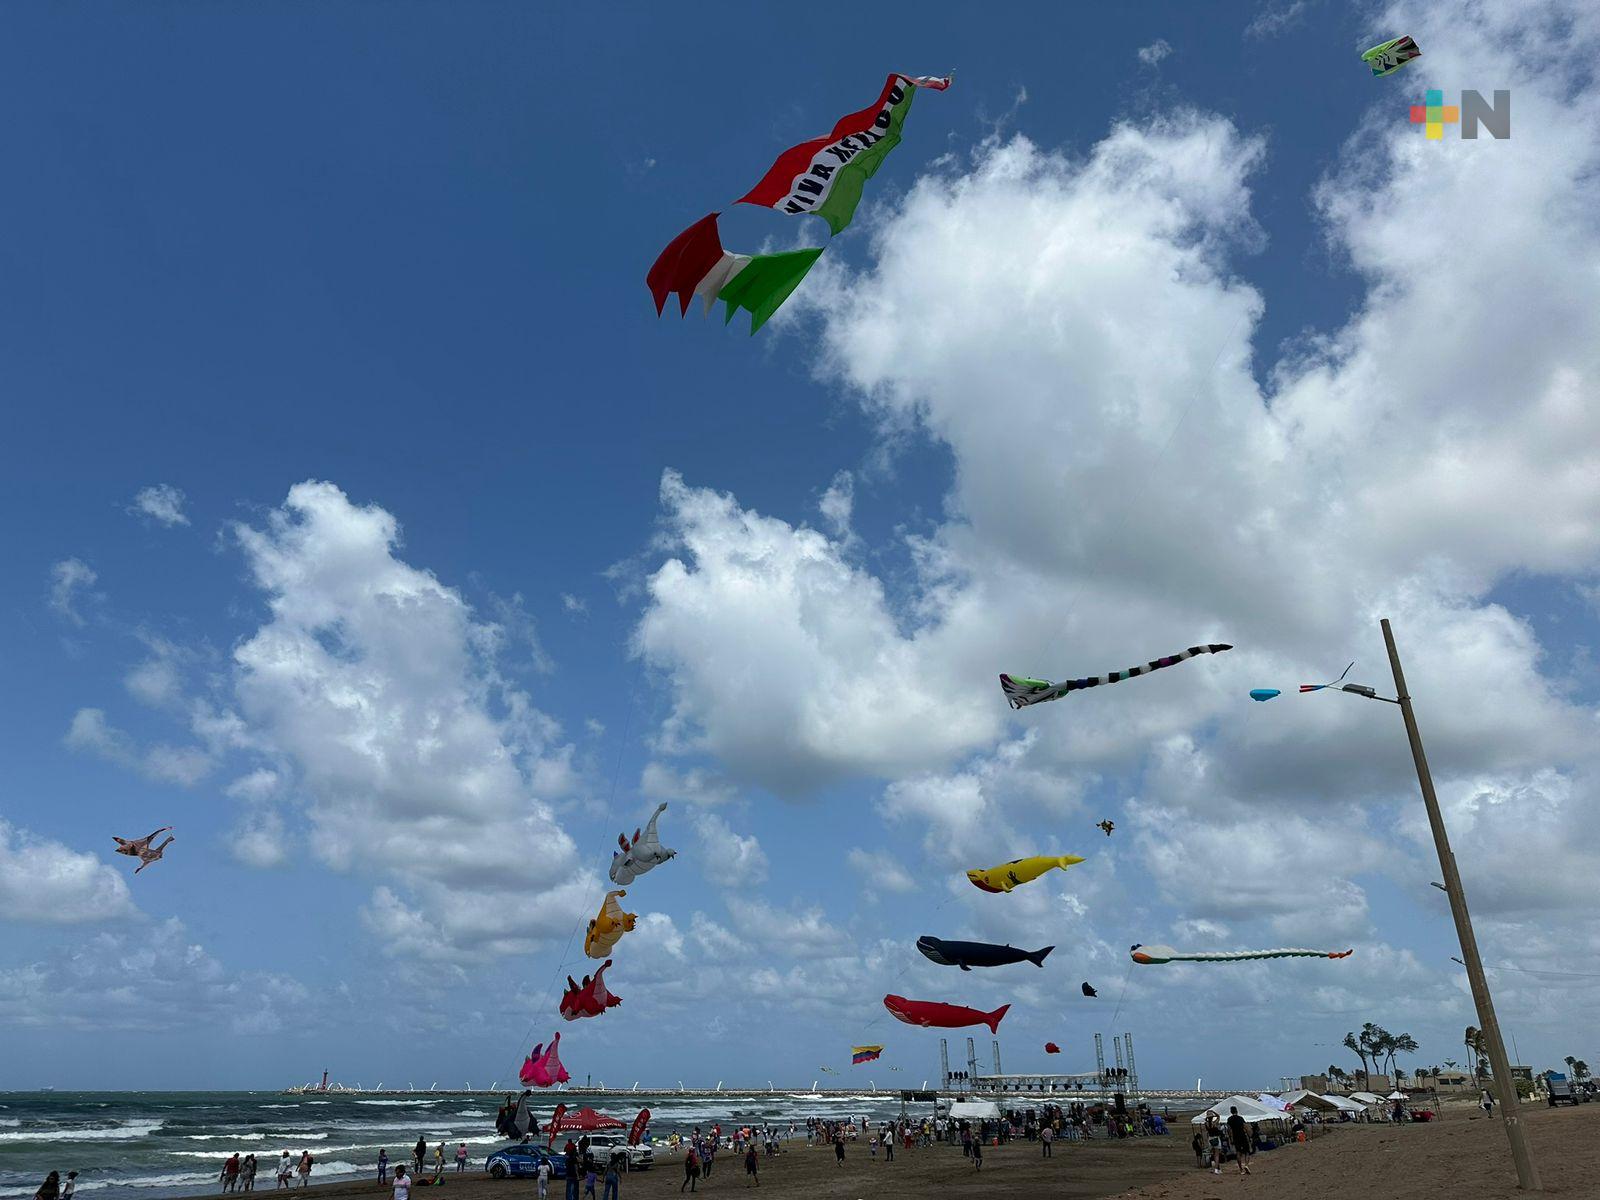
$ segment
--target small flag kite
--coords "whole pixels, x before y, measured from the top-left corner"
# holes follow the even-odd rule
[[[884,1047],[880,1045],[870,1045],[866,1046],[852,1046],[852,1063],[856,1065],[876,1060],[880,1057]]]

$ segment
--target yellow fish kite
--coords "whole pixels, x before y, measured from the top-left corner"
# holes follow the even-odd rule
[[[967,877],[972,884],[982,890],[993,893],[1009,892],[1015,887],[1035,880],[1049,870],[1057,868],[1064,869],[1085,861],[1082,857],[1071,855],[1037,856],[1018,859],[993,868],[967,871]]]
[[[596,959],[605,958],[625,932],[630,931],[635,927],[636,914],[625,912],[617,901],[627,893],[619,889],[607,893],[597,917],[589,922],[585,942],[585,952],[587,956]]]

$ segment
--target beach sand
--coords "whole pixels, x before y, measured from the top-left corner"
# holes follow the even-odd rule
[[[1384,1124],[1328,1126],[1309,1142],[1254,1156],[1252,1177],[1240,1178],[1232,1167],[1220,1177],[1195,1167],[1187,1125],[1167,1137],[1057,1144],[1053,1158],[1043,1160],[1038,1144],[1016,1143],[987,1150],[981,1174],[953,1146],[898,1152],[894,1163],[871,1158],[863,1143],[849,1144],[845,1166],[836,1166],[831,1148],[794,1144],[776,1159],[761,1159],[760,1194],[772,1200],[871,1200],[937,1196],[968,1200],[1005,1200],[1009,1198],[1126,1196],[1138,1200],[1207,1200],[1246,1194],[1307,1200],[1403,1200],[1446,1195],[1452,1200],[1509,1200],[1519,1194],[1500,1120],[1488,1121],[1464,1107],[1450,1107],[1441,1122],[1402,1126]],[[1526,1107],[1524,1117],[1548,1194],[1600,1197],[1600,1103],[1571,1108]],[[415,1188],[412,1200],[524,1200],[536,1194],[532,1180],[491,1180],[481,1173],[446,1174],[444,1188]],[[624,1175],[620,1200],[666,1200],[677,1196],[682,1177],[681,1158],[663,1156],[652,1171]],[[724,1152],[695,1195],[753,1191],[736,1156]],[[315,1185],[316,1199],[389,1196],[370,1180]],[[565,1191],[553,1180],[551,1200],[561,1200]]]

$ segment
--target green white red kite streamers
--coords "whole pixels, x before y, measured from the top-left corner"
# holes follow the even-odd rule
[[[831,237],[850,224],[866,183],[901,139],[904,121],[917,88],[945,90],[951,79],[890,74],[876,104],[840,119],[829,134],[798,145],[782,153],[761,180],[737,201],[797,215],[818,215],[828,223]],[[708,311],[719,298],[727,304],[726,321],[740,308],[751,313],[753,335],[798,286],[822,252],[822,247],[756,256],[729,253],[722,247],[717,222],[719,214],[713,211],[671,241],[646,276],[659,316],[669,295],[677,294],[684,315],[692,299],[699,296]]]

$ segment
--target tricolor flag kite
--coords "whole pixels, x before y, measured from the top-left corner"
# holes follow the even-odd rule
[[[902,137],[903,124],[917,89],[946,90],[952,79],[891,74],[875,104],[840,119],[829,134],[787,149],[753,188],[735,202],[772,208],[791,215],[818,215],[828,223],[832,235],[840,232],[851,222],[864,187]],[[751,312],[753,335],[799,285],[822,251],[822,247],[755,256],[729,253],[721,245],[716,212],[712,212],[672,240],[649,271],[647,282],[660,315],[669,295],[678,295],[681,313],[686,313],[692,298],[699,297],[708,311],[719,298],[727,304],[725,322],[740,308]]]
[[[870,1045],[868,1046],[852,1046],[852,1063],[857,1065],[879,1059],[884,1048],[882,1045]]]

